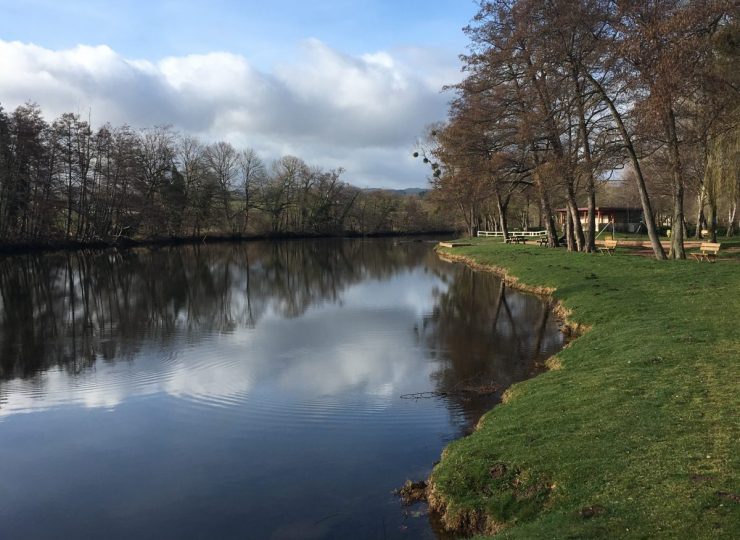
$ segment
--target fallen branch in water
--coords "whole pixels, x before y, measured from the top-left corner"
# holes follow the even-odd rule
[[[416,400],[421,399],[441,398],[453,396],[466,397],[492,395],[500,390],[500,385],[491,384],[459,384],[450,390],[442,391],[427,391],[414,393],[404,394],[399,397],[402,399],[412,399]]]

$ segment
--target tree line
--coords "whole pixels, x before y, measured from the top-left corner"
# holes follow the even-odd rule
[[[563,235],[570,250],[595,251],[597,197],[606,182],[635,185],[646,228],[656,259],[667,258],[658,233],[662,224],[671,228],[670,258],[685,258],[684,244],[693,216],[686,217],[687,195],[695,199],[694,235],[706,227],[715,239],[721,210],[726,217],[727,232],[733,234],[740,195],[740,34],[735,3],[724,0],[689,2],[678,0],[495,0],[479,2],[479,11],[465,30],[470,39],[469,52],[462,57],[465,79],[456,86],[447,122],[432,127],[416,155],[430,165],[436,196],[457,212],[471,233],[494,222],[507,236],[512,208],[528,208],[533,201],[552,247],[560,243],[553,210],[557,204],[567,209]],[[654,198],[666,194],[670,199],[671,211],[664,223],[656,217]],[[588,208],[586,224],[580,223],[579,204]]]
[[[362,190],[342,180],[343,169],[326,170],[310,166],[298,157],[285,156],[268,164],[252,149],[238,149],[225,141],[206,143],[165,126],[142,129],[106,124],[96,130],[78,114],[66,113],[48,123],[37,104],[28,103],[7,114],[0,106],[0,243],[45,243],[50,241],[91,242],[115,242],[126,239],[175,238],[227,235],[231,236],[305,234],[315,235],[392,233],[450,229],[445,216],[421,196],[404,196],[381,190]]]

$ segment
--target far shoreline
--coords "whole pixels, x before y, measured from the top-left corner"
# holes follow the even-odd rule
[[[117,240],[78,241],[74,240],[53,240],[33,242],[0,243],[0,255],[20,255],[34,253],[72,252],[90,250],[125,249],[141,247],[172,247],[185,245],[235,243],[254,241],[329,239],[339,239],[413,237],[436,235],[454,235],[460,232],[452,230],[416,231],[408,232],[390,231],[370,233],[347,232],[332,234],[298,234],[288,233],[245,235],[241,234],[209,234],[201,236],[171,236],[140,239],[124,238]]]

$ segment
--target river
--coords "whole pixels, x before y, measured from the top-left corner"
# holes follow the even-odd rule
[[[5,538],[163,538],[344,539],[443,538],[423,505],[403,507],[392,491],[407,479],[425,479],[447,443],[470,432],[483,412],[491,408],[509,385],[538,373],[544,360],[562,347],[564,339],[548,306],[537,297],[507,289],[497,277],[437,259],[432,242],[388,239],[263,242],[25,255],[0,258],[0,537]]]

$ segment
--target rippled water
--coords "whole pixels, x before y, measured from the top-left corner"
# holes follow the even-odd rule
[[[183,247],[154,250],[36,255],[0,258],[0,538],[239,538],[270,539],[351,538],[440,538],[423,507],[403,508],[391,492],[407,478],[425,478],[446,443],[466,433],[511,383],[531,376],[543,360],[562,347],[562,337],[547,307],[536,298],[505,289],[495,277],[439,261],[429,243],[385,240],[326,240]]]

